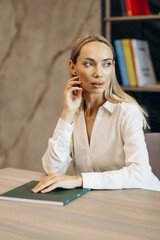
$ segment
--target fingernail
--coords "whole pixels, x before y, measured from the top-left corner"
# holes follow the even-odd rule
[[[36,188],[34,191],[34,189],[32,190],[35,194],[37,192]]]

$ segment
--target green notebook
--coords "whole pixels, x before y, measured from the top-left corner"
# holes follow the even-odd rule
[[[44,204],[55,205],[65,205],[71,201],[90,191],[90,189],[84,188],[86,189],[81,188],[69,189],[63,189],[59,188],[54,190],[54,191],[47,193],[35,193],[31,192],[31,189],[39,182],[37,181],[31,181],[27,183],[7,192],[0,195],[0,199],[7,200],[16,201],[27,202]]]

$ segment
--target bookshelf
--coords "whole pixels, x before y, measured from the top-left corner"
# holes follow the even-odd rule
[[[114,39],[127,38],[135,38],[144,39],[148,41],[150,45],[153,45],[152,51],[153,57],[156,53],[156,61],[152,64],[156,63],[156,69],[159,68],[158,63],[160,61],[160,57],[157,62],[157,55],[158,49],[153,49],[154,47],[155,41],[159,42],[159,39],[153,39],[150,33],[149,37],[150,37],[149,41],[145,37],[143,34],[144,29],[148,29],[154,25],[158,24],[158,28],[160,28],[160,14],[155,14],[140,16],[122,16],[120,2],[120,0],[101,0],[102,10],[102,35],[105,36],[114,46],[113,41]],[[156,75],[158,82],[157,84],[138,87],[126,87],[122,86],[123,90],[127,92],[131,95],[136,98],[141,105],[145,106],[148,111],[150,116],[154,115],[153,116],[153,123],[151,123],[151,129],[153,125],[152,131],[156,131],[160,132],[160,110],[159,106],[160,98],[160,70]],[[139,33],[134,34],[133,29],[135,28]],[[119,73],[118,79],[121,79]],[[119,6],[117,5],[119,1]],[[148,24],[150,24],[148,28]],[[154,34],[157,35],[159,34]]]
[[[102,0],[102,35],[104,35],[108,40],[112,42],[112,23],[118,22],[124,22],[128,23],[133,22],[143,22],[148,21],[146,22],[155,21],[160,21],[160,14],[156,14],[140,16],[112,16],[111,13],[111,3],[113,3],[113,0]],[[160,92],[160,85],[158,84],[156,85],[152,85],[140,87],[123,87],[124,90],[129,91],[137,91],[156,92]],[[123,36],[119,36],[119,38],[124,38],[124,34]],[[120,0],[115,0],[118,1],[120,2]],[[149,88],[150,86],[150,90]]]
[[[146,15],[142,16],[127,16],[111,17],[112,16],[104,18],[104,21],[110,22],[119,21],[147,21],[156,20],[160,20],[160,15]]]
[[[103,35],[106,35],[107,38],[107,39],[111,41],[111,37],[112,35],[111,31],[112,27],[112,22],[123,22],[138,21],[140,22],[145,21],[149,21],[160,20],[160,14],[156,14],[140,16],[113,16],[112,18],[111,13],[111,4],[112,0],[102,0],[102,9],[103,7],[102,14],[102,26],[103,24],[106,28],[106,34],[104,32]],[[119,1],[121,0],[116,0]],[[105,7],[105,11],[104,9]]]
[[[157,85],[151,85],[136,87],[123,87],[125,86],[121,87],[124,89],[122,90],[128,91],[135,92],[133,91],[142,92],[160,92],[160,84],[155,84]]]

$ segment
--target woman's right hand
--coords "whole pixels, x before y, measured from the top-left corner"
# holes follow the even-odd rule
[[[81,86],[81,81],[80,81],[78,76],[77,76],[68,80],[66,87],[64,91],[64,108],[61,117],[64,121],[71,122],[72,122],[73,118],[73,117],[75,113],[78,109],[81,103],[82,97],[83,88]]]

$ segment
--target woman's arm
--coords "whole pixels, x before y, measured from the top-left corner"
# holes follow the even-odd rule
[[[64,93],[64,108],[60,118],[58,122],[52,138],[49,139],[48,146],[47,150],[42,159],[43,168],[49,175],[40,181],[32,190],[34,192],[42,191],[43,192],[47,192],[52,190],[58,187],[68,188],[72,188],[79,187],[83,185],[82,180],[82,176],[69,176],[63,175],[66,171],[72,159],[71,156],[71,137],[73,130],[74,124],[73,126],[73,121],[75,113],[78,109],[81,103],[83,89],[80,86],[81,82],[77,76],[68,80]]]
[[[49,139],[48,146],[47,150],[42,160],[43,164],[43,167],[47,174],[54,172],[56,172],[64,174],[66,171],[72,159],[71,158],[71,137],[73,130],[73,121],[75,113],[78,109],[81,103],[82,95],[82,89],[79,85],[81,84],[81,82],[78,77],[79,76],[77,76],[68,80],[66,87],[64,91],[64,107],[62,112],[61,117],[58,122],[52,138]]]
[[[71,145],[71,136],[74,128],[73,124],[70,124],[64,121],[60,118],[53,134],[53,137],[49,139],[48,143],[48,147],[42,159],[42,164],[44,169],[47,174],[49,174],[53,172],[63,174],[65,173],[69,165],[72,160],[71,151],[72,146]]]
[[[68,189],[74,188],[77,187],[82,187],[83,185],[83,180],[81,175],[77,176],[70,176],[64,175],[72,159],[71,156],[71,137],[73,129],[73,124],[70,124],[66,122],[61,119],[59,119],[57,126],[54,132],[53,137],[49,141],[48,147],[46,152],[42,159],[43,165],[43,167],[47,174],[50,174],[43,179],[31,190],[36,193],[40,191],[43,193],[49,192],[53,190],[58,187],[62,187]]]
[[[142,128],[142,119],[139,110],[135,107],[132,111],[128,111],[127,115],[123,119],[120,130],[121,131],[124,144],[125,163],[124,167],[118,170],[111,171],[107,171],[102,173],[98,172],[92,173],[82,173],[83,181],[83,188],[102,189],[111,189],[134,188],[142,188],[147,189],[156,190],[160,191],[160,181],[155,177],[151,171],[151,168],[149,164],[148,154],[145,141],[144,140],[144,134]]]

